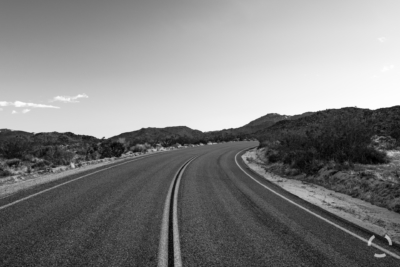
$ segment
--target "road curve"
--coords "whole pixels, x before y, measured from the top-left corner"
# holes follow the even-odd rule
[[[191,148],[152,155],[135,160],[112,168],[106,166],[35,187],[18,193],[0,200],[0,266],[156,266],[158,261],[158,251],[163,210],[168,189],[178,169],[189,159],[227,146],[237,150],[249,147],[249,143],[234,143],[220,145]]]
[[[176,199],[176,226],[169,224],[169,253],[173,255],[175,251],[172,240],[178,238],[179,252],[183,266],[399,266],[399,261],[389,256],[379,259],[372,256],[379,251],[267,190],[244,173],[235,162],[235,155],[241,150],[257,145],[257,142],[238,142],[186,149],[153,155],[111,168],[100,168],[27,190],[0,200],[0,208],[4,206],[67,181],[71,182],[0,210],[0,266],[157,266],[160,261],[160,243],[167,196],[170,188],[177,188],[176,192],[171,191],[170,200]],[[267,185],[292,200],[366,239],[370,238],[369,233],[326,213],[267,182],[255,174],[251,173],[261,183]],[[178,171],[192,158],[196,158],[183,168],[180,179],[176,179]],[[238,163],[245,171],[249,171],[238,157]],[[387,247],[381,238],[373,241]],[[90,175],[78,180],[73,180],[87,174]],[[174,261],[169,257],[169,266]]]
[[[105,170],[56,188],[16,204],[0,210],[0,266],[156,266],[157,258],[161,220],[166,193],[177,169],[189,158],[207,152],[211,147],[198,148],[157,154],[113,168]],[[80,174],[49,184],[40,186],[0,200],[0,207],[68,180],[74,179],[84,174]]]
[[[180,194],[180,208],[179,219],[181,242],[181,247],[183,266],[400,266],[400,261],[392,257],[379,258],[373,257],[379,251],[340,229],[326,222],[271,192],[247,176],[243,171],[244,170],[257,179],[260,183],[270,187],[289,199],[309,209],[318,215],[368,240],[371,234],[358,228],[307,203],[265,180],[247,169],[239,156],[237,160],[242,169],[235,163],[235,157],[238,151],[230,147],[226,147],[208,153],[197,158],[186,170],[182,179]],[[387,243],[379,243],[389,249]],[[393,250],[400,256],[399,250]]]

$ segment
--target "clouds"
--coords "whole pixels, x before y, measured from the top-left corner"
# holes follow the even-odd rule
[[[52,99],[51,102],[57,102],[55,101],[66,103],[77,103],[79,102],[78,99],[83,98],[87,98],[89,97],[85,94],[79,94],[75,96],[57,96]]]
[[[31,108],[43,108],[57,109],[61,108],[56,106],[50,105],[40,104],[32,103],[28,103],[20,101],[10,102],[4,101],[0,101],[0,107],[7,107],[26,108],[22,110],[21,113],[25,114],[31,111]],[[13,110],[11,114],[15,114],[20,113],[15,110]],[[0,108],[0,111],[4,109],[2,108]]]
[[[31,111],[30,109],[25,109],[20,112],[23,114],[25,114]],[[15,110],[14,110],[10,113],[13,114],[18,114],[19,112]]]
[[[387,41],[387,38],[385,37],[379,37],[378,40],[379,42],[383,43]]]
[[[8,107],[23,108],[23,110],[19,112],[20,111],[14,110],[10,114],[15,114],[20,113],[24,114],[28,113],[33,109],[41,108],[42,109],[60,109],[60,107],[58,106],[43,104],[31,103],[19,101],[12,102],[4,101],[0,101],[0,111],[4,110],[3,109],[2,107]],[[57,102],[55,101],[66,103],[79,103],[78,99],[84,98],[88,98],[89,97],[85,94],[79,94],[75,96],[56,96],[51,100],[48,101],[51,102]]]
[[[394,69],[394,65],[388,65],[390,66],[384,66],[381,70],[381,72],[384,72],[382,73],[387,72],[391,70]]]
[[[39,108],[53,108],[57,109],[60,107],[49,105],[39,104],[31,103],[27,103],[19,101],[11,102],[4,101],[0,101],[0,106],[4,107],[11,106],[17,107],[20,108],[24,107]]]

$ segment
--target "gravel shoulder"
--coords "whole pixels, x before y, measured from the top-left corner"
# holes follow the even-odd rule
[[[287,191],[309,202],[326,210],[351,222],[382,236],[386,234],[391,238],[393,242],[400,244],[400,214],[381,207],[376,206],[362,200],[354,198],[348,195],[333,191],[317,185],[298,180],[285,178],[279,176],[268,172],[262,167],[264,163],[260,159],[261,155],[257,149],[252,149],[242,155],[244,162],[254,171],[261,175],[266,179],[278,185]]]
[[[17,176],[4,178],[0,180],[0,199],[7,197],[16,193],[20,191],[42,184],[61,179],[76,174],[101,167],[134,159],[139,158],[145,155],[150,155],[148,154],[126,156],[119,158],[107,158],[99,160],[96,160],[82,164],[80,167],[77,166],[73,168],[70,166],[65,166],[54,168],[53,172],[40,174],[38,173],[34,173],[27,175],[19,175]],[[165,152],[164,150],[159,152],[154,152],[149,154],[160,153]]]

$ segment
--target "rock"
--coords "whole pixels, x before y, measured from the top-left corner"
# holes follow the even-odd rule
[[[75,169],[76,168],[74,163],[71,162],[70,165],[71,169]]]

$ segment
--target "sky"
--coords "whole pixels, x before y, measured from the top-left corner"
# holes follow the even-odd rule
[[[201,0],[109,0],[1,0],[0,5],[0,127],[31,132],[71,132],[105,138],[146,127],[186,126],[203,131],[240,127],[268,113],[291,115],[312,111],[353,106],[374,109],[398,105],[400,84],[400,1],[396,0]]]

